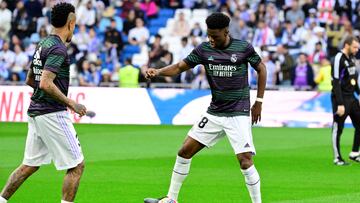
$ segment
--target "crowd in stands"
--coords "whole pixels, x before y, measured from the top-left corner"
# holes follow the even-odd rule
[[[71,85],[88,86],[136,87],[140,84],[150,85],[144,77],[144,72],[149,67],[159,68],[183,60],[197,45],[206,40],[206,28],[205,19],[212,12],[220,11],[228,14],[232,18],[229,28],[231,37],[251,42],[267,66],[267,88],[317,89],[321,91],[329,91],[331,87],[330,62],[342,46],[346,37],[350,35],[360,37],[360,0],[354,0],[206,0],[67,0],[76,6],[77,27],[72,41],[69,45],[68,53],[71,59]],[[51,5],[60,1],[50,0],[0,0],[0,84],[23,84],[33,54],[38,42],[51,33],[50,16]],[[150,82],[158,84],[179,84],[189,88],[202,89],[208,88],[204,66],[200,64],[194,68],[176,77],[156,78]],[[249,68],[250,85],[256,85],[256,72]]]

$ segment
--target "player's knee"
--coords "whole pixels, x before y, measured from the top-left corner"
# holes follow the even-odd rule
[[[178,152],[178,156],[182,157],[183,158],[188,159],[192,158],[192,154],[191,154],[190,150],[186,149],[188,148],[182,147]]]
[[[81,176],[84,170],[85,166],[84,162],[81,162],[81,163],[77,165],[77,166],[73,168],[68,170],[68,173],[72,174],[74,176]]]
[[[39,168],[38,166],[30,166],[26,165],[22,165],[16,170],[20,170],[20,172],[23,176],[27,177],[36,172]]]
[[[250,159],[242,159],[244,160],[240,160],[240,168],[244,170],[249,168],[253,165],[253,161]]]

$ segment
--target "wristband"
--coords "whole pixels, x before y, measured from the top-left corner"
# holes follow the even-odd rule
[[[257,97],[255,101],[262,103],[263,102],[263,98],[261,98]]]

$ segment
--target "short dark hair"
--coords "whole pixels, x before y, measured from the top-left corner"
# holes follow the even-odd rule
[[[71,13],[75,13],[75,8],[72,4],[63,2],[61,3],[59,3],[54,6],[51,11],[51,23],[54,27],[58,28],[63,27],[66,23],[68,19],[69,14]]]
[[[213,13],[209,16],[208,16],[206,20],[207,28],[210,29],[222,29],[228,27],[230,22],[230,18],[226,15],[220,12],[216,12],[214,13]]]
[[[354,36],[348,36],[347,38],[346,36],[344,43],[344,47],[347,43],[347,45],[351,45],[353,42],[354,41],[359,42],[359,40]]]

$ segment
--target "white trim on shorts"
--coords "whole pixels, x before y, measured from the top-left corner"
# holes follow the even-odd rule
[[[39,166],[51,163],[52,160],[57,170],[64,170],[74,168],[84,160],[80,144],[76,136],[76,132],[70,119],[68,112],[64,111],[56,112],[33,117],[28,117],[28,133],[25,150],[23,164],[31,166]]]

